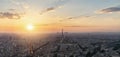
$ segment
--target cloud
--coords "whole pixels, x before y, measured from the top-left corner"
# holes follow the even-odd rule
[[[56,7],[51,7],[47,8],[40,13],[40,15],[41,15],[50,11],[52,11],[58,8]]]
[[[10,11],[16,11],[16,9],[7,9]]]
[[[117,7],[112,7],[106,8],[96,12],[97,13],[111,13],[116,12],[120,12],[120,6],[115,6]]]
[[[67,26],[63,26],[65,27],[69,27],[73,28],[80,27],[98,27],[96,26],[88,26],[76,25],[71,25]]]
[[[17,13],[7,12],[0,12],[0,19],[7,19],[5,18],[10,19],[20,19],[21,18],[21,14]]]
[[[20,8],[24,13],[25,11],[26,10],[30,10],[30,5],[24,0],[9,0],[18,8]]]
[[[59,20],[60,22],[72,20],[79,19],[77,18],[81,19],[93,17],[95,16],[85,16],[81,15],[79,16],[75,16],[66,18],[62,18],[62,20]]]
[[[48,12],[53,11],[59,8],[62,8],[64,4],[65,4],[70,0],[58,0],[54,2],[53,5],[53,6],[47,8],[40,12],[40,16],[41,15]]]
[[[76,16],[74,17],[69,17],[66,19],[71,19],[82,18],[87,18],[92,16]]]

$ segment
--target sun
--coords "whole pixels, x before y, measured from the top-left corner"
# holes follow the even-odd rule
[[[33,30],[34,28],[35,27],[31,24],[29,24],[26,26],[27,30]]]

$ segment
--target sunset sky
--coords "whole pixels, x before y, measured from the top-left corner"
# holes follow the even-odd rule
[[[51,32],[56,32],[63,28],[65,31],[74,32],[120,32],[120,0],[0,0],[0,32],[4,32],[2,31],[9,32],[21,32],[21,31],[25,32],[27,31],[26,27],[30,24],[34,27],[33,31],[38,32],[42,32],[46,31]]]

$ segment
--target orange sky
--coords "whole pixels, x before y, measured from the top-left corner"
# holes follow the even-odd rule
[[[98,26],[68,26],[54,25],[33,25],[34,29],[33,27],[33,31],[30,32],[58,32],[62,30],[60,29],[64,29],[65,31],[72,32],[101,32],[102,31],[107,32],[112,31],[110,32],[115,32],[116,31],[117,32],[118,31],[120,27],[110,27],[112,26],[108,27],[110,26],[106,27],[104,27],[100,26],[102,27]],[[5,32],[3,31],[8,32],[26,32],[30,31],[27,29],[27,25],[19,25],[15,26],[17,25],[11,26],[7,25],[9,26],[0,26],[1,27],[0,30],[1,31]],[[108,30],[108,28],[109,28],[109,29]]]
[[[34,28],[32,32],[55,32],[59,31],[63,28],[65,31],[76,32],[107,32],[120,32],[120,19],[119,14],[120,10],[117,8],[120,8],[120,7],[116,5],[119,5],[119,1],[115,1],[109,0],[111,1],[105,0],[85,0],[35,0],[37,1],[29,0],[1,0],[0,3],[0,32],[4,32],[2,31],[9,32],[26,32],[28,31],[26,28],[28,24],[32,24]],[[117,10],[113,10],[113,8],[115,9]]]

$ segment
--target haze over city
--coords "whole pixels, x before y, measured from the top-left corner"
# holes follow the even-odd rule
[[[120,0],[0,0],[0,57],[120,57],[120,8]]]

